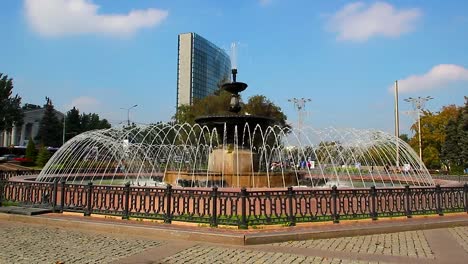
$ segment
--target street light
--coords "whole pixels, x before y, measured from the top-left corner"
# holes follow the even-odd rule
[[[288,99],[288,101],[293,103],[295,107],[295,108],[298,112],[298,126],[299,132],[302,127],[303,123],[303,115],[306,103],[311,101],[311,99],[307,98],[299,98],[301,99],[295,98],[291,98],[293,99]]]
[[[138,106],[137,104],[134,105],[128,108],[121,108],[119,109],[127,110],[127,123],[129,127],[130,125],[130,118],[129,116],[130,110]]]
[[[410,97],[406,99],[404,99],[404,101],[412,103],[413,107],[415,110],[417,114],[418,125],[419,143],[419,156],[422,163],[422,148],[421,129],[421,120],[420,122],[421,111],[424,107],[426,102],[434,98],[430,96],[425,96],[427,97],[420,97],[414,98]]]

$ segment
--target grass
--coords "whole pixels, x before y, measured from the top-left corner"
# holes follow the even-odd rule
[[[4,201],[0,204],[4,207],[13,206],[19,206],[19,202],[9,201]]]

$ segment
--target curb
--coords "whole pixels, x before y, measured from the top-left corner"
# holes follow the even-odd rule
[[[311,224],[294,227],[282,227],[278,229],[267,229],[257,232],[238,230],[222,230],[214,228],[203,228],[195,226],[164,226],[167,224],[151,225],[144,225],[126,222],[96,220],[80,217],[68,218],[55,215],[32,216],[16,215],[0,213],[0,220],[32,224],[36,224],[75,229],[82,231],[90,231],[147,237],[151,239],[161,239],[194,241],[221,244],[238,245],[254,245],[313,239],[320,239],[389,233],[461,226],[468,226],[468,217],[464,214],[440,217],[438,216],[422,218],[378,220],[374,222],[355,221],[346,223],[334,224]]]

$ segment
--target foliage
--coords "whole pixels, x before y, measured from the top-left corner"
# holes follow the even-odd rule
[[[80,133],[81,133],[81,120],[79,112],[79,110],[74,107],[72,109],[68,111],[65,118],[65,122],[66,140],[68,140],[73,137]]]
[[[46,147],[42,146],[40,149],[39,153],[37,157],[36,164],[41,167],[45,166],[46,162],[47,163],[51,156],[50,152],[48,151]]]
[[[21,125],[23,120],[23,115],[20,107],[21,99],[18,95],[12,96],[13,84],[13,80],[6,75],[0,74],[0,131],[7,129],[11,129],[14,125]]]
[[[445,131],[446,135],[446,139],[442,147],[441,156],[441,160],[450,171],[455,166],[461,166],[461,155],[460,157],[461,151],[459,145],[459,138],[458,127],[457,122],[458,124],[458,118],[454,119],[450,119],[447,124]]]
[[[85,114],[87,113],[80,114],[79,110],[74,107],[68,111],[65,118],[65,122],[66,140],[68,140],[73,137],[79,134],[90,130],[101,129],[106,129],[112,127],[106,119],[101,120],[98,114],[93,113]]]
[[[429,111],[423,111],[420,119],[421,125],[421,136],[423,157],[423,161],[428,168],[440,168],[441,163],[440,158],[440,154],[446,138],[446,128],[449,120],[456,119],[458,112],[457,106],[453,105],[444,106],[440,112],[433,113]],[[418,124],[417,121],[410,127],[415,132],[414,137],[410,139],[409,143],[418,154],[419,152],[419,137]],[[429,156],[424,155],[425,151]]]
[[[80,122],[81,132],[83,132],[98,129],[106,129],[112,127],[106,119],[101,120],[98,114],[94,113],[88,113],[90,114],[83,113],[80,117]]]
[[[62,128],[62,122],[58,118],[54,109],[54,107],[50,98],[46,97],[46,102],[44,115],[40,122],[38,134],[36,138],[42,145],[56,147],[61,146],[63,133]]]
[[[462,110],[458,121],[458,128],[459,142],[460,156],[461,164],[462,164],[464,168],[468,168],[468,97],[465,96],[465,105]]]
[[[29,159],[33,164],[36,159],[37,155],[37,152],[35,144],[32,138],[29,138],[28,144],[26,149],[25,156],[28,160]]]
[[[423,111],[421,118],[421,135],[423,160],[426,166],[431,169],[437,169],[444,167],[452,173],[461,173],[463,169],[468,167],[468,97],[465,97],[465,104],[462,108],[454,105],[444,106],[440,112],[433,113],[429,111]],[[418,153],[419,149],[419,141],[418,126],[417,121],[410,127],[415,133],[413,137],[409,140],[409,143]]]
[[[177,112],[173,118],[179,124],[185,123],[194,124],[196,117],[210,115],[226,115],[233,114],[229,112],[229,107],[231,98],[231,94],[229,92],[220,89],[214,94],[194,101],[193,105],[183,105],[178,107]],[[282,112],[281,108],[262,95],[256,95],[251,97],[250,97],[247,103],[241,103],[242,107],[240,114],[247,114],[268,117],[275,119],[281,127],[287,127],[286,121],[287,119],[286,115]]]
[[[411,140],[410,139],[408,135],[409,134],[401,134],[399,137],[400,139],[407,143]]]

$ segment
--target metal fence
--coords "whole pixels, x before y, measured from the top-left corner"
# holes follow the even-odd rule
[[[40,173],[40,170],[0,170],[0,180],[7,180],[13,177],[19,176],[30,175],[36,175]]]
[[[144,218],[161,220],[168,224],[173,221],[194,222],[212,226],[229,225],[245,228],[249,226],[279,224],[290,226],[303,222],[332,221],[337,223],[341,220],[370,218],[375,220],[381,217],[406,216],[433,214],[441,215],[454,212],[468,212],[468,184],[458,187],[419,187],[391,188],[339,189],[335,187],[328,189],[296,189],[290,188],[283,190],[250,191],[243,188],[239,191],[227,191],[216,188],[206,189],[173,188],[169,184],[166,188],[146,187],[93,185],[92,182],[86,185],[70,184],[63,182],[46,183],[32,182],[15,182],[2,180],[0,184],[0,200],[23,205],[52,208],[56,212],[79,212],[85,215],[98,214],[118,216],[124,219],[135,218]]]

